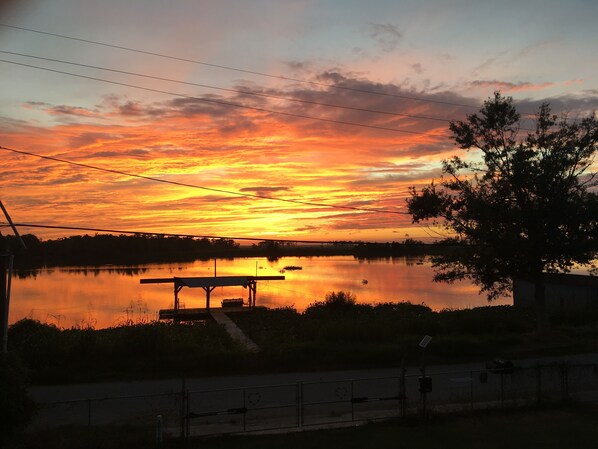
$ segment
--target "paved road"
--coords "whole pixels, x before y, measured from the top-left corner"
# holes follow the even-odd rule
[[[186,379],[186,388],[192,391],[199,390],[234,388],[243,388],[256,386],[269,385],[289,384],[299,382],[317,382],[352,379],[394,377],[399,376],[399,371],[396,367],[386,369],[369,369],[314,372],[301,372],[236,376],[210,377]],[[163,380],[150,380],[119,382],[109,382],[42,386],[34,386],[30,388],[31,397],[37,402],[49,402],[96,398],[165,393],[179,393],[181,389],[181,378]],[[598,364],[598,353],[554,357],[534,358],[512,361],[516,366],[525,367],[531,367],[539,364],[549,364],[554,362],[565,361],[571,363],[579,363]],[[444,365],[427,366],[427,374],[451,372],[464,372],[482,370],[486,368],[486,362]],[[407,375],[419,374],[419,367],[407,367]]]

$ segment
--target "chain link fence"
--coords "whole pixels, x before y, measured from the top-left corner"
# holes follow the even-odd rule
[[[507,407],[571,400],[582,401],[598,401],[598,365],[556,364],[519,368],[506,363],[499,363],[482,370],[418,373],[408,373],[401,369],[396,377],[350,379],[235,388],[189,391],[183,382],[180,391],[175,393],[97,398],[39,403],[37,416],[31,428],[39,429],[67,426],[101,426],[120,425],[156,433],[156,439],[161,440],[164,436],[185,438],[213,435],[293,429],[332,427],[353,423],[428,414]]]

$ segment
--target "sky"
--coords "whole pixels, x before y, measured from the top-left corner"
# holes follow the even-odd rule
[[[343,0],[168,1],[12,0],[0,2],[0,146],[83,165],[74,165],[0,149],[0,198],[16,223],[233,237],[321,240],[395,241],[410,237],[430,241],[445,235],[439,228],[412,224],[404,203],[410,186],[421,187],[440,176],[441,160],[464,153],[456,148],[448,130],[449,120],[463,120],[497,90],[515,99],[525,127],[533,126],[533,114],[542,102],[549,102],[556,113],[575,118],[591,113],[598,107],[598,60],[596,56],[598,2],[587,0],[554,1],[466,0],[371,1]],[[44,238],[57,238],[78,232],[22,227],[21,233],[32,232]]]

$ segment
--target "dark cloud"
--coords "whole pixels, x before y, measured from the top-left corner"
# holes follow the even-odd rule
[[[36,108],[45,107],[43,108],[50,106],[49,103],[36,101],[28,101],[24,103],[25,107],[31,107]]]
[[[114,140],[122,137],[121,136],[109,133],[97,132],[85,132],[77,136],[69,139],[69,145],[74,148],[78,148],[103,141]]]
[[[266,197],[270,197],[272,193],[275,193],[284,191],[288,191],[293,190],[289,187],[279,186],[274,187],[264,186],[254,186],[252,187],[247,187],[239,189],[240,192],[252,192],[259,196]]]
[[[414,63],[416,64],[412,64],[411,67],[415,72],[416,74],[420,75],[424,72],[422,64],[418,63]]]
[[[158,199],[150,204],[147,204],[143,207],[148,210],[162,211],[167,209],[172,211],[177,209],[184,210],[191,212],[197,212],[212,204],[218,203],[220,209],[227,206],[236,207],[248,199],[232,195],[209,195],[202,195],[192,196],[180,199],[163,201],[158,200]],[[238,217],[231,217],[231,221],[238,220]]]
[[[384,52],[393,52],[398,46],[403,37],[402,33],[396,25],[390,24],[371,24],[370,27],[369,36],[375,40]]]
[[[81,116],[88,117],[92,116],[94,117],[98,115],[96,111],[86,108],[64,105],[59,105],[51,107],[47,110],[53,114],[59,114]]]
[[[88,176],[83,174],[77,174],[70,176],[66,177],[62,177],[50,180],[47,180],[42,184],[47,185],[59,185],[84,182],[88,181]]]
[[[97,118],[100,117],[99,111],[95,109],[91,109],[83,107],[67,105],[52,105],[48,103],[44,102],[33,101],[25,102],[25,107],[36,109],[40,109],[53,115],[62,115],[86,117],[93,117]]]
[[[0,116],[0,129],[11,128],[21,128],[29,126],[29,122],[25,120],[21,119],[16,119],[4,116]]]
[[[377,172],[375,176],[370,175],[354,181],[349,184],[353,187],[360,187],[371,186],[384,187],[382,186],[390,187],[395,186],[399,183],[422,180],[421,179],[439,178],[441,174],[440,167],[427,170],[419,170],[415,169],[411,172],[406,170],[399,173],[387,172]]]
[[[537,113],[540,106],[544,102],[548,103],[552,111],[558,115],[566,115],[571,118],[582,117],[594,113],[598,108],[598,93],[595,95],[585,95],[581,96],[573,95],[563,95],[555,97],[548,97],[541,100],[521,99],[516,101],[517,110],[522,114],[533,114]]]
[[[151,120],[173,118],[198,119],[198,128],[211,125],[211,129],[223,136],[248,134],[253,135],[270,131],[272,125],[289,125],[306,135],[325,137],[338,135],[340,129],[345,136],[393,136],[387,131],[341,125],[332,121],[347,122],[423,134],[433,132],[435,141],[430,137],[420,144],[402,145],[394,151],[396,155],[436,153],[443,151],[453,144],[448,138],[448,121],[465,119],[466,114],[474,112],[479,108],[479,100],[467,97],[450,90],[448,86],[425,84],[423,89],[416,89],[407,82],[403,84],[374,82],[360,75],[337,68],[332,68],[313,75],[313,80],[320,85],[300,84],[296,83],[280,88],[267,88],[247,82],[239,83],[232,88],[238,92],[206,94],[196,98],[174,98],[166,101],[149,104],[120,100],[114,97],[107,100],[114,112],[126,117],[144,117]],[[473,80],[467,87],[501,89],[507,92],[548,87],[527,82],[511,83],[498,80]],[[577,110],[583,106],[583,110],[595,103],[595,95],[589,99],[560,97],[555,101],[567,108]],[[377,26],[376,31],[393,33],[398,31],[391,26]],[[82,145],[90,141],[91,136],[83,136],[75,143]],[[306,116],[320,118],[330,122],[306,119],[298,116]],[[298,71],[306,68],[304,63],[294,63]],[[265,96],[292,98],[299,101],[289,101],[279,98],[269,98]],[[415,71],[424,70],[419,63],[412,66]],[[370,112],[364,109],[385,112],[381,113]],[[237,107],[230,104],[237,104],[245,107]],[[267,112],[263,109],[282,113]],[[397,139],[405,134],[397,134]]]
[[[507,92],[518,91],[530,91],[546,89],[554,86],[554,83],[549,82],[535,83],[524,81],[515,83],[496,80],[475,80],[469,83],[471,88],[479,88],[499,90]]]
[[[311,71],[312,65],[310,62],[302,61],[286,61],[285,64],[294,72],[304,73],[307,72]]]
[[[206,95],[199,98],[178,98],[166,103],[172,108],[170,112],[189,117],[208,115],[213,118],[216,117],[226,117],[234,107],[222,103],[226,101],[223,97],[216,95]]]
[[[301,128],[304,132],[324,136],[338,131],[340,125],[329,122],[311,120],[297,116],[310,116],[332,121],[341,121],[400,129],[413,132],[424,133],[440,126],[447,127],[441,122],[414,117],[410,118],[400,114],[456,119],[464,118],[469,109],[453,105],[429,102],[425,100],[461,103],[470,101],[437,85],[424,91],[417,91],[407,85],[374,82],[355,73],[332,68],[313,75],[313,80],[321,85],[295,84],[282,88],[266,88],[245,82],[233,86],[234,92],[204,95],[196,98],[175,98],[162,102],[145,105],[137,102],[123,101],[115,97],[106,98],[105,103],[114,113],[127,117],[138,117],[150,119],[182,117],[188,119],[210,120],[220,134],[225,136],[241,133],[257,133],[274,122]],[[347,135],[385,133],[357,127],[343,126],[342,129]],[[387,114],[380,114],[356,109],[369,109],[383,111]],[[281,115],[264,110],[279,111]],[[297,63],[296,67],[303,68],[303,64]],[[285,97],[299,101],[286,101]]]
[[[287,191],[292,189],[288,187],[272,187],[256,186],[254,187],[249,187],[241,188],[240,191],[243,192],[272,192]]]
[[[118,106],[118,110],[121,115],[128,116],[139,116],[144,113],[143,106],[138,102],[128,101],[123,104]]]
[[[134,157],[143,158],[151,153],[144,149],[129,149],[131,150],[115,151],[101,151],[85,155],[85,158],[104,157]]]

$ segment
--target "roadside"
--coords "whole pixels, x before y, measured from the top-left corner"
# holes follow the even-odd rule
[[[369,369],[279,373],[233,376],[190,378],[183,377],[158,380],[145,380],[121,382],[103,382],[60,385],[32,386],[28,389],[34,402],[47,402],[125,396],[159,394],[177,394],[184,388],[190,390],[210,390],[255,387],[255,386],[292,384],[298,382],[325,382],[352,379],[399,377],[399,368],[384,368],[382,369]],[[516,367],[532,367],[538,364],[546,365],[558,362],[566,362],[572,364],[598,364],[598,352],[592,353],[558,356],[529,358],[512,360]],[[433,365],[427,366],[427,374],[476,371],[486,369],[486,362],[472,362],[468,363]],[[407,375],[419,375],[419,365],[406,366]]]
[[[461,416],[436,416],[425,423],[417,420],[390,422],[351,428],[280,435],[231,437],[200,441],[190,447],[229,449],[237,448],[252,449],[317,449],[333,447],[341,447],[345,449],[362,449],[366,448],[387,449],[435,449],[439,448],[458,449],[527,449],[531,448],[554,449],[586,449],[595,448],[598,440],[598,427],[596,423],[598,412],[595,408],[573,407],[572,408],[536,410],[510,410],[506,412],[487,412]]]

